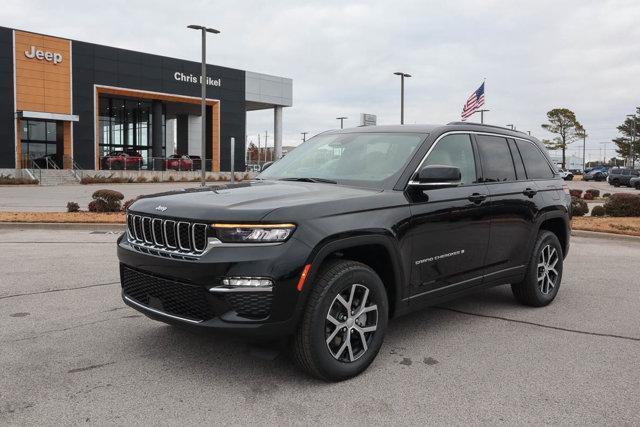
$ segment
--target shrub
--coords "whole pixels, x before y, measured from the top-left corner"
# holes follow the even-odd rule
[[[601,196],[604,198],[607,198],[611,196],[611,193],[605,193]]]
[[[142,175],[136,177],[135,181],[139,183],[144,183],[148,181],[146,177]]]
[[[572,197],[571,200],[571,207],[572,215],[575,216],[584,216],[587,212],[588,214],[588,208],[587,203],[583,200],[577,197]]]
[[[594,197],[593,193],[585,192],[583,196],[583,199],[586,200],[593,200],[594,198]]]
[[[596,189],[587,189],[585,193],[592,194],[593,198],[595,198],[599,197],[600,193],[600,191]]]
[[[159,176],[156,175],[152,177],[151,181],[155,183],[160,182],[160,180]]]
[[[591,216],[596,217],[600,217],[604,216],[606,212],[604,207],[599,205],[593,208],[591,212]]]
[[[581,198],[582,196],[583,191],[581,190],[576,189],[572,189],[570,190],[570,194],[572,197],[576,197]]]
[[[113,175],[107,176],[97,175],[92,176],[83,176],[80,181],[81,184],[86,184],[109,183],[126,183],[130,181],[127,178],[119,177],[114,177]]]
[[[97,211],[96,200],[92,201],[88,204],[88,211],[91,212],[97,212]]]
[[[101,189],[103,190],[98,190],[93,193],[92,197],[95,201],[94,206],[97,212],[117,212],[121,210],[121,202],[124,198],[123,194],[117,191],[105,189]]]
[[[132,199],[130,199],[126,201],[123,203],[122,208],[123,211],[127,211],[131,205],[132,204],[138,199],[136,198]]]
[[[38,184],[39,182],[38,180],[29,178],[21,178],[15,177],[10,175],[0,174],[0,185],[29,185]]]
[[[170,182],[174,182],[175,180],[173,176],[171,174],[168,178],[169,183]]]
[[[618,193],[610,196],[605,202],[604,207],[607,215],[618,217],[625,217],[640,216],[640,195],[628,193]]]
[[[79,204],[71,201],[67,203],[67,212],[78,212],[79,210]]]

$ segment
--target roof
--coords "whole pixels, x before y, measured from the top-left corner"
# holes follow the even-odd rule
[[[451,122],[446,124],[422,124],[400,125],[366,126],[328,131],[327,133],[358,133],[381,132],[399,132],[422,133],[438,133],[448,131],[463,131],[486,132],[498,133],[504,135],[533,140],[537,139],[520,131],[493,125],[484,124],[469,122]]]

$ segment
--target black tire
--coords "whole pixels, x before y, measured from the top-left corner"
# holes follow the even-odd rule
[[[123,168],[123,164],[121,162],[117,161],[115,162],[113,162],[111,166],[111,169],[116,170],[122,170]]]
[[[573,175],[569,175],[567,178],[568,181],[573,181],[574,176]]]
[[[616,179],[617,180],[614,180],[610,183],[615,187],[620,187],[620,181]]]
[[[553,301],[557,294],[561,283],[563,267],[563,252],[559,241],[555,234],[549,231],[541,230],[538,234],[524,280],[511,286],[515,299],[522,304],[535,307],[540,307],[548,305]],[[545,258],[551,258],[550,264],[556,262],[553,271],[541,270],[540,263],[543,262],[542,256],[542,252],[547,250]],[[542,283],[540,283],[539,277],[542,272]]]
[[[366,370],[378,353],[383,341],[388,319],[388,303],[386,291],[381,280],[375,272],[365,264],[348,260],[331,260],[322,266],[314,282],[304,285],[313,287],[309,296],[303,317],[292,342],[292,355],[297,364],[313,377],[327,381],[341,381],[355,376]],[[347,303],[354,302],[356,311],[367,307],[368,312],[361,315],[345,318],[341,310],[348,313],[345,305],[338,298],[339,294]],[[360,328],[370,329],[375,321],[376,330],[369,332],[359,332]],[[332,319],[339,320],[343,328],[328,320],[330,315]],[[354,338],[346,342],[345,338],[352,333]],[[365,289],[368,290],[368,298],[364,298]],[[360,338],[364,336],[365,349]],[[378,310],[371,309],[374,304]],[[333,336],[332,341],[327,342]]]

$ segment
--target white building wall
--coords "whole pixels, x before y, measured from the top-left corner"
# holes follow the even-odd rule
[[[194,155],[201,156],[201,117],[189,115],[188,124],[188,155]]]

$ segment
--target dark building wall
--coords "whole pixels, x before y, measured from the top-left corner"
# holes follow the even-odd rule
[[[15,168],[15,136],[14,129],[15,125],[14,90],[13,82],[14,78],[13,73],[13,36],[12,30],[5,28],[0,28],[0,168]]]
[[[200,97],[200,83],[178,81],[173,77],[176,72],[197,76],[200,74],[200,63],[193,62],[81,42],[73,41],[73,102],[74,114],[79,115],[79,122],[74,123],[74,158],[82,167],[93,169],[95,160],[94,84],[130,89]],[[221,87],[207,86],[207,97],[221,100],[220,123],[220,161],[221,171],[229,170],[230,138],[236,137],[236,170],[244,170],[244,148],[246,121],[245,90],[245,71],[209,65],[207,69],[207,76],[213,79],[221,78]]]

